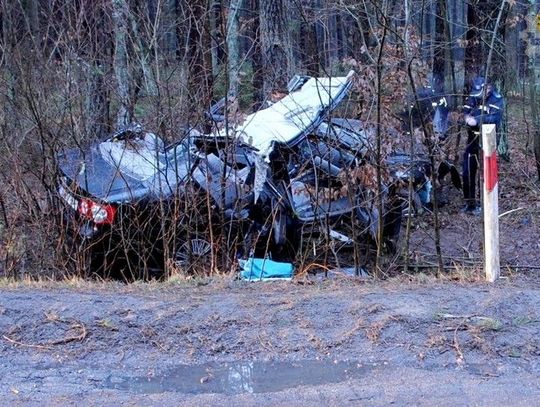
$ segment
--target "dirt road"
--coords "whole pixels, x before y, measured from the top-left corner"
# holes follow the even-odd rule
[[[513,404],[532,405],[540,396],[540,294],[540,285],[532,276],[503,280],[493,286],[480,283],[459,284],[434,282],[423,284],[393,281],[375,284],[346,281],[329,281],[306,286],[293,283],[246,284],[221,281],[202,286],[115,285],[75,287],[5,287],[0,292],[0,405],[241,405],[386,404],[455,405]]]

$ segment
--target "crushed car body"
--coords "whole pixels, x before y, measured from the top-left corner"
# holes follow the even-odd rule
[[[279,101],[250,115],[238,126],[217,129],[210,135],[191,130],[175,143],[166,146],[161,138],[136,126],[122,130],[86,150],[68,149],[58,155],[59,179],[58,194],[63,205],[64,224],[75,248],[84,245],[92,247],[92,258],[104,268],[108,264],[101,259],[110,253],[129,262],[145,253],[149,256],[133,268],[141,266],[162,269],[170,257],[173,264],[185,270],[198,262],[203,262],[217,251],[214,242],[216,236],[237,237],[226,242],[227,252],[235,257],[266,256],[297,261],[301,253],[318,252],[317,246],[327,245],[340,267],[341,250],[375,243],[381,218],[385,242],[395,242],[399,235],[403,204],[391,179],[385,180],[380,201],[376,199],[372,150],[373,136],[359,120],[333,117],[333,113],[351,89],[355,73],[351,71],[347,76],[327,78],[295,77],[289,85],[289,94]],[[403,170],[397,178],[409,177]],[[136,242],[125,245],[128,236]],[[410,158],[410,168],[417,164]],[[384,213],[378,214],[380,202]]]

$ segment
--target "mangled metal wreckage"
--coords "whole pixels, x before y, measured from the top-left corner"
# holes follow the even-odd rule
[[[379,218],[383,219],[385,241],[389,244],[398,238],[403,206],[390,181],[383,188],[383,217],[378,215],[370,153],[370,134],[358,120],[331,117],[351,88],[354,72],[344,77],[316,78],[297,76],[290,84],[289,94],[279,101],[248,116],[242,124],[233,129],[222,128],[206,135],[191,130],[180,140],[166,147],[160,138],[136,126],[116,133],[86,150],[72,149],[62,152],[58,158],[60,172],[58,192],[64,207],[64,224],[69,232],[71,250],[90,249],[90,265],[95,269],[104,268],[114,260],[125,260],[134,268],[161,269],[168,256],[173,264],[186,270],[199,263],[209,266],[208,259],[220,249],[237,257],[264,256],[295,261],[324,252],[323,246],[329,248],[339,267],[341,249],[349,249],[358,245],[366,246],[375,240]],[[226,236],[219,243],[227,248],[216,248],[216,236]]]

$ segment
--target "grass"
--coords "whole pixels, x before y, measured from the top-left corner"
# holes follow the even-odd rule
[[[98,321],[97,320],[97,325],[103,328],[113,331],[117,331],[118,329],[111,320],[107,319],[103,319]]]
[[[431,284],[439,282],[447,282],[451,281],[456,282],[466,282],[468,283],[485,281],[485,277],[483,269],[480,267],[468,267],[456,264],[452,269],[447,269],[444,274],[439,274],[436,267],[434,267],[430,270],[411,273],[404,273],[388,278],[388,281],[397,283],[398,284],[405,282],[416,284]]]
[[[474,317],[473,320],[473,324],[477,327],[481,329],[483,331],[499,331],[503,329],[504,324],[499,320],[495,318],[485,317]]]
[[[534,323],[540,322],[539,318],[535,318],[530,316],[516,316],[512,321],[512,325],[519,327]]]
[[[38,276],[24,276],[20,278],[4,277],[0,277],[0,289],[17,289],[24,288],[45,289],[60,288],[87,289],[120,288],[126,285],[118,281],[90,280],[75,276],[60,278]]]

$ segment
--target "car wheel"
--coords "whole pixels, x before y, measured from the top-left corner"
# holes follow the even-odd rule
[[[179,269],[189,274],[206,274],[210,272],[212,261],[212,245],[206,238],[200,237],[193,237],[179,244],[179,245],[174,254],[173,263]]]

